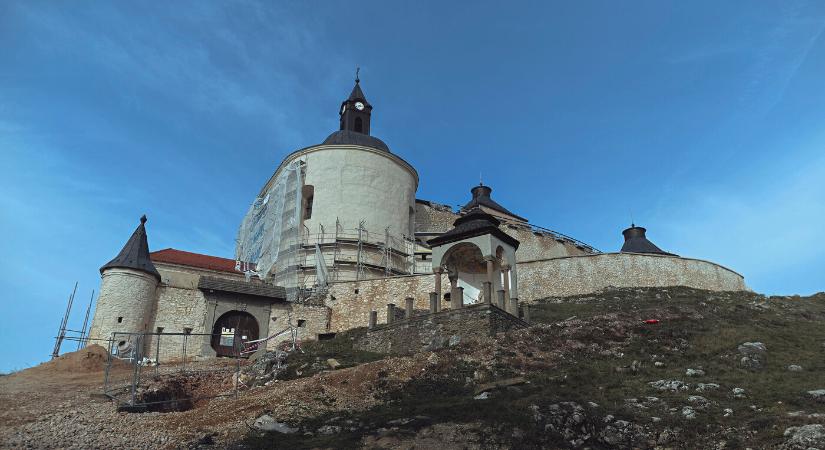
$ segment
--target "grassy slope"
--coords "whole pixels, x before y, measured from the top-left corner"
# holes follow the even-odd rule
[[[618,290],[595,297],[545,300],[532,309],[534,323],[552,323],[574,316],[582,320],[611,313],[620,313],[630,332],[620,355],[586,354],[563,360],[552,369],[526,373],[531,384],[498,392],[488,401],[473,400],[473,384],[465,381],[472,376],[477,364],[447,357],[442,367],[410,383],[402,392],[388,392],[386,404],[364,413],[351,414],[344,410],[334,416],[319,417],[301,425],[309,431],[329,423],[344,424],[345,432],[330,436],[271,436],[252,434],[238,446],[246,448],[266,448],[355,447],[364,434],[371,434],[394,419],[422,416],[417,421],[398,427],[397,434],[409,434],[428,424],[443,422],[482,422],[482,439],[507,444],[517,426],[525,435],[511,445],[522,447],[547,445],[548,434],[533,427],[528,407],[532,404],[545,405],[562,401],[591,402],[599,403],[598,414],[608,414],[659,430],[668,428],[681,430],[679,442],[668,444],[691,448],[708,447],[724,440],[729,448],[748,447],[763,448],[781,442],[785,427],[805,423],[805,419],[790,418],[788,411],[825,412],[825,406],[803,398],[803,391],[825,388],[825,296],[767,299],[751,293],[717,293],[675,288]],[[333,356],[347,366],[377,358],[351,350],[352,335],[346,334],[331,340],[306,346],[300,364]],[[682,409],[689,395],[701,395],[713,402],[707,409],[698,411],[696,420],[687,420],[665,409],[628,407],[625,399],[655,396],[667,403],[667,407]],[[737,344],[758,340],[768,347],[766,368],[755,373],[738,367]],[[646,383],[661,379],[678,379],[692,384],[713,382],[722,386],[717,391],[666,393],[654,390]],[[686,378],[685,368],[700,368],[707,372],[704,377]],[[596,329],[582,340],[600,343],[605,331]],[[634,361],[642,363],[638,371],[617,372],[615,367],[628,366]],[[746,389],[747,399],[734,399],[731,394],[733,386]],[[803,366],[803,372],[788,372],[789,363]],[[658,325],[645,325],[643,319],[662,318]],[[722,418],[724,407],[735,410],[730,418]],[[353,421],[356,431],[346,431],[346,420]],[[654,357],[665,363],[665,367],[654,367]],[[661,423],[651,424],[651,416],[662,417]],[[503,360],[512,355],[496,355]]]

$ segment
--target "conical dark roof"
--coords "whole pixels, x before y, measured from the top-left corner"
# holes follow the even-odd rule
[[[487,234],[492,234],[515,248],[519,247],[519,241],[503,232],[499,227],[501,222],[490,214],[476,207],[457,219],[454,223],[454,228],[428,241],[429,246],[436,246],[459,241],[467,238],[479,236]]]
[[[100,268],[101,273],[110,268],[123,268],[136,270],[144,272],[153,276],[160,281],[161,277],[150,259],[149,255],[148,242],[145,227],[146,217],[144,214],[140,219],[140,223],[130,238],[116,257]]]
[[[354,87],[348,99],[352,101],[360,100],[364,102],[367,102],[366,98],[360,86],[360,80],[357,79]]]
[[[642,227],[638,227],[633,224],[630,228],[625,229],[622,233],[625,240],[620,252],[639,253],[646,253],[679,256],[674,254],[663,251],[646,238],[646,229]]]
[[[525,218],[518,216],[491,199],[491,195],[492,187],[480,184],[470,189],[473,197],[467,204],[462,207],[462,210],[470,210],[477,207],[483,206],[515,218],[522,221],[527,222]]]

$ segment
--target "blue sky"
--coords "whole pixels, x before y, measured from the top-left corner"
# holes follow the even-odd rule
[[[115,255],[146,212],[151,249],[173,248],[231,257],[238,224],[251,201],[286,153],[319,142],[337,127],[337,109],[351,89],[355,67],[360,65],[363,88],[374,107],[372,131],[418,169],[421,181],[417,197],[454,205],[466,202],[480,172],[499,202],[536,224],[566,233],[606,251],[617,251],[632,216],[658,246],[681,255],[713,260],[742,273],[753,290],[773,294],[807,294],[825,290],[825,25],[825,3],[817,1],[468,2],[85,2],[5,1],[0,6],[0,306],[5,321],[0,330],[0,371],[22,368],[47,359],[73,283],[79,281],[78,301],[69,325],[78,328],[92,289],[99,288],[98,268]]]

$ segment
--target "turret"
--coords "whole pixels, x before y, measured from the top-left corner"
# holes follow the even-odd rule
[[[140,218],[140,223],[132,235],[118,255],[100,268],[101,278],[101,285],[90,332],[90,339],[111,340],[113,332],[128,333],[139,333],[149,331],[148,328],[155,300],[155,292],[161,277],[149,258],[148,242],[145,228],[146,216]],[[131,340],[128,335],[116,336],[114,344],[123,348]],[[103,345],[103,341],[91,341]]]
[[[625,253],[646,253],[678,256],[671,253],[666,252],[662,250],[646,238],[646,229],[642,227],[638,227],[631,223],[631,227],[623,230],[624,242],[620,252]]]

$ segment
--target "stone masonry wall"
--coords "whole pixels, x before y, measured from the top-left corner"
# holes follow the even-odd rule
[[[392,303],[401,308],[405,308],[405,297],[415,297],[414,309],[427,310],[429,307],[429,293],[434,291],[435,287],[434,276],[430,274],[421,275],[403,276],[351,282],[335,282],[330,285],[330,289],[325,301],[326,306],[330,308],[330,330],[337,332],[368,325],[369,315],[372,310],[376,310],[378,314],[378,323],[386,323],[387,304]],[[449,291],[449,281],[446,275],[442,275],[442,294]]]
[[[434,350],[481,338],[528,325],[522,321],[496,307],[484,304],[478,304],[459,309],[419,315],[390,324],[381,325],[370,331],[356,342],[356,349],[378,353],[407,354],[425,350]]]
[[[519,300],[531,302],[550,296],[567,296],[594,293],[609,287],[656,287],[681,286],[720,291],[739,291],[748,289],[742,276],[722,266],[702,260],[643,254],[609,253],[541,260],[518,264],[519,284]],[[430,274],[415,275],[354,282],[338,282],[332,284],[325,304],[331,309],[331,331],[340,331],[368,325],[370,310],[378,311],[378,323],[386,323],[386,305],[390,302],[403,309],[405,297],[414,296],[416,309],[427,309],[429,305],[429,292],[434,291],[434,276]],[[450,291],[446,276],[442,276],[442,293]]]
[[[100,293],[96,304],[89,335],[92,343],[96,343],[108,348],[108,342],[111,338],[113,332],[145,332],[151,325],[151,313],[154,302],[157,281],[155,277],[146,273],[129,269],[109,268],[102,275]]]
[[[718,291],[740,291],[748,289],[742,276],[720,265],[702,260],[646,254],[614,253],[606,253],[583,256],[551,259],[518,264],[519,282],[519,296],[521,300],[532,301],[550,296],[568,296],[593,293],[608,287],[658,287],[681,286]]]

